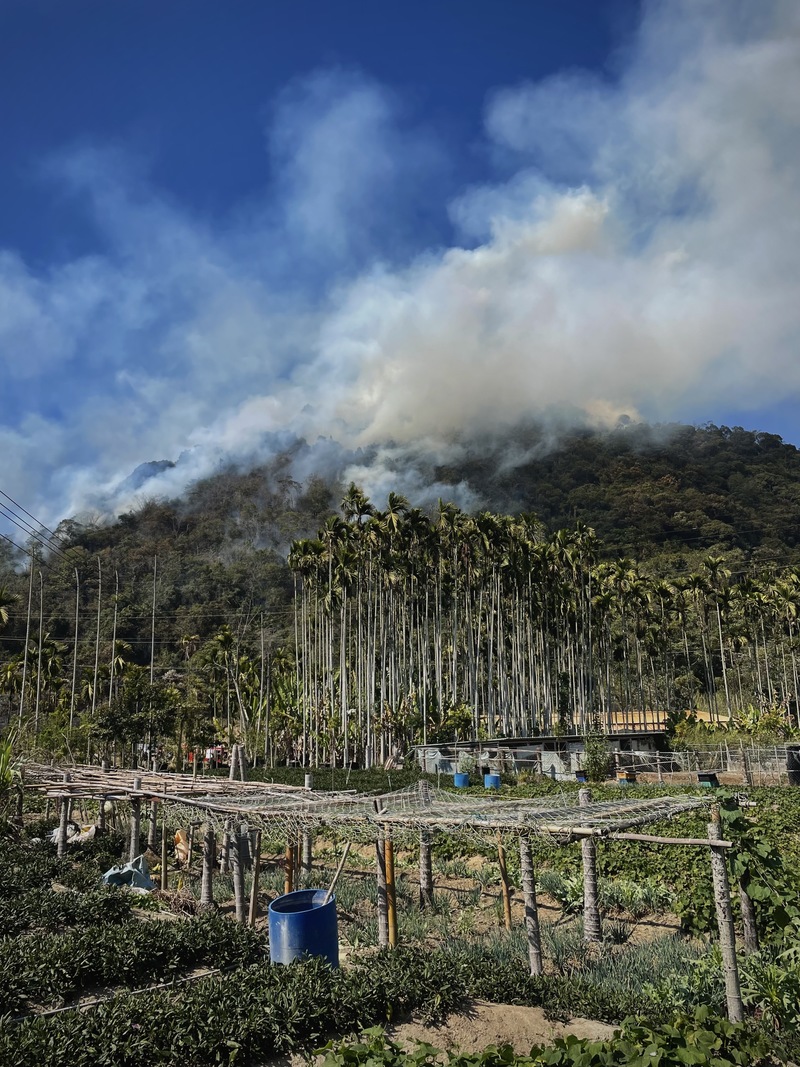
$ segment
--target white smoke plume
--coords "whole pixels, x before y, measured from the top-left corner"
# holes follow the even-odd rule
[[[352,72],[325,71],[290,87],[275,106],[267,142],[275,178],[260,203],[243,206],[223,223],[198,220],[133,174],[124,153],[69,151],[49,166],[91,212],[106,250],[38,273],[11,250],[0,253],[0,362],[19,414],[0,427],[7,486],[51,518],[94,507],[120,510],[136,495],[120,482],[142,460],[183,458],[147,483],[147,494],[173,495],[223,462],[255,463],[294,435],[320,442],[310,454],[379,496],[394,487],[423,502],[441,494],[413,456],[445,449],[454,437],[499,430],[531,417],[613,424],[618,417],[709,419],[722,409],[749,413],[800,394],[800,110],[800,7],[792,0],[674,0],[645,4],[640,27],[612,78],[577,72],[495,90],[485,105],[485,135],[494,175],[446,204],[454,234],[450,247],[420,247],[419,205],[437,193],[449,164],[431,131],[414,126],[400,99]]]

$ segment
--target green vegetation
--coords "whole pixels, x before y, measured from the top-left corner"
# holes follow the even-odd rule
[[[225,1062],[250,1067],[292,1051],[310,1051],[325,1041],[413,1015],[434,1023],[472,999],[541,1007],[550,1018],[588,1017],[622,1027],[610,1042],[566,1040],[515,1058],[508,1050],[477,1055],[475,1063],[600,1064],[647,1062],[725,1065],[796,1059],[799,1049],[797,1003],[800,975],[797,887],[792,877],[798,845],[800,790],[751,790],[755,808],[741,809],[721,791],[726,835],[736,842],[728,861],[733,884],[744,879],[754,899],[761,949],[739,960],[748,1020],[742,1027],[724,1022],[725,994],[710,897],[707,858],[685,848],[603,840],[598,849],[604,942],[588,946],[583,937],[576,846],[557,847],[544,838],[534,842],[546,974],[530,977],[526,937],[519,910],[511,933],[503,928],[495,853],[492,847],[437,834],[433,847],[437,883],[433,908],[418,909],[415,850],[397,853],[401,948],[376,950],[374,854],[354,854],[337,889],[341,940],[350,946],[346,967],[334,972],[319,959],[279,968],[268,964],[266,937],[217,913],[195,919],[184,913],[197,892],[198,870],[182,872],[179,889],[158,901],[163,909],[172,903],[181,914],[137,913],[141,898],[98,887],[100,872],[120,857],[127,835],[110,833],[58,859],[52,846],[29,840],[42,824],[29,821],[19,839],[0,838],[0,920],[4,927],[0,974],[0,1061],[26,1066],[159,1064],[188,1067]],[[325,1054],[355,1064],[374,1040],[374,1063],[393,1063],[401,1054],[374,1032],[361,1042],[330,1045]],[[262,902],[282,892],[281,842],[268,843],[260,883]],[[315,846],[315,884],[328,884],[341,845],[321,838]],[[707,812],[688,812],[668,829],[691,837],[702,833]],[[505,849],[512,885],[519,888],[519,866],[510,839]],[[215,900],[225,906],[232,892],[229,878],[215,878]],[[81,997],[98,998],[91,1008],[47,1014],[54,1006],[75,1004]],[[693,935],[681,934],[669,914],[674,908],[685,917]],[[509,796],[551,791],[551,782],[508,791]],[[653,795],[659,788],[636,786],[632,795]],[[656,923],[653,939],[638,936]],[[218,972],[195,979],[197,968]],[[614,795],[614,787],[604,787],[596,795]]]

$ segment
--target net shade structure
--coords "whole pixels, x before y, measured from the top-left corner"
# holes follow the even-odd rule
[[[535,798],[506,799],[492,791],[489,795],[467,794],[436,788],[425,779],[410,787],[386,793],[314,792],[312,788],[175,774],[75,766],[65,768],[28,763],[24,768],[24,785],[57,799],[60,806],[59,855],[66,851],[66,823],[72,804],[89,799],[129,804],[131,857],[140,844],[142,802],[149,802],[151,831],[161,813],[162,889],[167,889],[168,831],[177,827],[202,828],[204,901],[211,902],[210,886],[216,864],[216,839],[222,840],[220,871],[232,871],[237,920],[248,921],[243,874],[251,834],[256,840],[249,918],[252,924],[257,910],[258,872],[262,838],[285,841],[285,894],[292,892],[315,837],[327,836],[346,843],[342,865],[352,842],[375,847],[378,889],[378,944],[396,946],[398,939],[394,847],[420,848],[420,903],[432,897],[431,842],[438,834],[498,848],[506,928],[511,924],[510,890],[505,870],[505,849],[513,840],[520,852],[524,908],[531,974],[543,974],[531,839],[547,839],[554,847],[580,841],[584,886],[584,937],[599,942],[602,938],[597,888],[596,850],[603,840],[628,840],[709,848],[718,925],[725,968],[726,995],[729,1019],[739,1021],[743,1016],[725,852],[733,843],[722,839],[719,822],[712,817],[706,838],[660,837],[641,832],[647,826],[710,805],[710,797],[666,796],[593,801],[589,789]],[[187,863],[192,864],[191,835]]]
[[[557,845],[588,837],[608,838],[709,804],[707,798],[687,796],[664,796],[653,798],[626,798],[582,804],[573,792],[540,798],[504,799],[498,796],[466,795],[434,787],[425,780],[402,789],[381,794],[360,794],[353,792],[316,792],[305,787],[258,782],[240,782],[222,778],[196,778],[187,775],[117,770],[106,772],[96,767],[57,767],[29,764],[25,768],[25,785],[58,798],[156,801],[166,806],[165,818],[176,826],[201,820],[220,829],[231,819],[246,822],[250,828],[259,828],[271,838],[296,839],[305,832],[326,833],[357,843],[372,843],[380,832],[400,845],[417,842],[420,831],[446,832],[449,836],[493,842],[499,833],[549,838]]]

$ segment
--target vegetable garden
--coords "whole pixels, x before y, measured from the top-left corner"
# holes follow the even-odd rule
[[[89,798],[76,769],[73,782],[25,792],[23,826],[4,835],[0,860],[0,917],[3,923],[0,993],[0,1062],[12,1064],[258,1064],[287,1053],[326,1047],[327,1064],[412,1062],[381,1030],[358,1031],[413,1016],[431,1026],[474,1000],[539,1007],[553,1020],[580,1016],[623,1028],[615,1038],[565,1038],[545,1048],[489,1050],[468,1060],[477,1064],[758,1063],[797,1058],[800,979],[800,915],[794,871],[800,858],[800,795],[792,790],[750,790],[747,800],[718,792],[724,860],[736,928],[743,1021],[731,1023],[707,835],[709,809],[697,790],[626,789],[595,789],[591,813],[581,809],[571,785],[504,786],[499,800],[474,787],[449,803],[427,785],[405,794],[432,792],[440,827],[425,826],[416,801],[392,798],[315,792],[313,802],[325,808],[326,819],[315,822],[312,857],[286,853],[287,831],[310,832],[310,815],[287,817],[286,787],[275,787],[272,819],[250,816],[250,827],[260,827],[259,862],[247,861],[240,834],[225,835],[232,809],[255,795],[256,783],[206,797],[207,811],[190,803],[185,794],[157,805],[158,822],[150,828],[147,777],[140,783],[145,816],[136,826],[136,790],[123,795],[118,782],[104,832],[86,844],[58,847],[41,838],[54,826],[54,794],[72,791],[64,806],[91,821],[100,815],[102,801]],[[263,911],[291,883],[328,886],[348,840],[353,848],[336,888],[342,968],[312,959],[285,967],[271,965]],[[133,832],[140,851],[155,830],[149,860],[164,889],[143,897],[99,886],[103,871],[131,855]],[[189,864],[178,865],[172,853],[172,828],[191,811],[197,843]],[[584,860],[587,840],[594,846],[599,939],[587,909]],[[216,828],[221,864],[216,862],[209,906],[200,839]],[[530,870],[534,870],[541,971],[534,974],[530,920]],[[377,826],[393,841],[391,879],[381,869],[381,853],[373,839]],[[537,810],[552,830],[521,835],[522,813]],[[395,948],[384,945],[387,897],[395,898]],[[650,811],[645,834],[618,828]],[[430,892],[424,891],[420,850],[430,852]],[[261,916],[251,927],[241,898],[254,899]],[[410,1054],[422,1066],[436,1057],[430,1045]],[[162,827],[168,847],[166,870],[160,870]],[[590,837],[579,834],[604,820],[606,830]],[[521,819],[514,833],[498,812]],[[472,813],[458,825],[446,810]],[[476,813],[488,810],[487,824],[476,830]],[[350,811],[350,820],[330,816],[336,810]],[[375,818],[354,816],[371,806]]]

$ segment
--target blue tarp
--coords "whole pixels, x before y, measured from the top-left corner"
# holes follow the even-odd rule
[[[150,891],[156,889],[156,885],[150,877],[147,863],[144,856],[140,855],[130,862],[120,866],[114,866],[102,876],[103,883],[108,885],[123,886]]]

